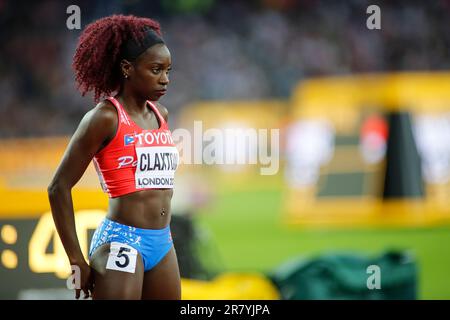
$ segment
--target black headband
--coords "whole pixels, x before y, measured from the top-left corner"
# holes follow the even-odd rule
[[[140,42],[133,38],[130,39],[124,44],[122,52],[122,58],[127,60],[132,61],[136,60],[138,56],[145,52],[147,49],[156,44],[160,43],[164,44],[164,40],[158,35],[156,33],[153,29],[149,28],[145,32],[144,38]]]

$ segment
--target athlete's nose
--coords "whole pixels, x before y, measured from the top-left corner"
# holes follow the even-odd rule
[[[159,83],[166,86],[168,85],[170,81],[167,73],[163,72],[160,78],[159,79]]]

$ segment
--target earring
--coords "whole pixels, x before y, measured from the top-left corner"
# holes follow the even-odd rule
[[[128,79],[128,75],[126,74],[124,74],[124,78],[127,79]]]

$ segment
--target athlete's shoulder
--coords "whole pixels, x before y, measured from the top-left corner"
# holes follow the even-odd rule
[[[117,112],[116,108],[113,104],[113,103],[108,100],[105,100],[100,102],[91,110],[94,111],[101,118],[106,120],[111,118],[117,120]]]
[[[105,100],[100,102],[85,115],[89,115],[90,120],[100,125],[116,125],[118,121],[118,117],[116,109],[114,105],[108,100]]]
[[[82,128],[84,128],[86,133],[93,134],[94,131],[95,134],[109,136],[114,133],[115,133],[118,122],[118,116],[114,106],[111,102],[107,101],[102,101],[86,113],[81,121],[80,126]]]
[[[168,115],[169,113],[167,108],[160,103],[158,102],[155,103],[155,104],[158,109],[158,110],[165,120],[167,123],[168,119]]]

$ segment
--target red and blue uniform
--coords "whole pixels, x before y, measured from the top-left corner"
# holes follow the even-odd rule
[[[174,182],[174,174],[178,166],[179,155],[167,123],[153,103],[147,100],[147,104],[158,117],[159,129],[147,130],[141,128],[132,120],[119,102],[114,97],[107,98],[116,108],[118,115],[118,127],[114,138],[100,151],[94,157],[94,164],[100,179],[103,190],[112,198],[147,189],[172,189]],[[105,218],[95,232],[92,239],[89,253],[90,257],[98,247],[107,243],[111,243],[111,248],[123,250],[135,249],[142,257],[145,271],[152,269],[171,249],[173,243],[169,225],[162,229],[142,229],[121,224]],[[113,268],[120,270],[120,263]],[[120,271],[132,272],[128,268]]]

